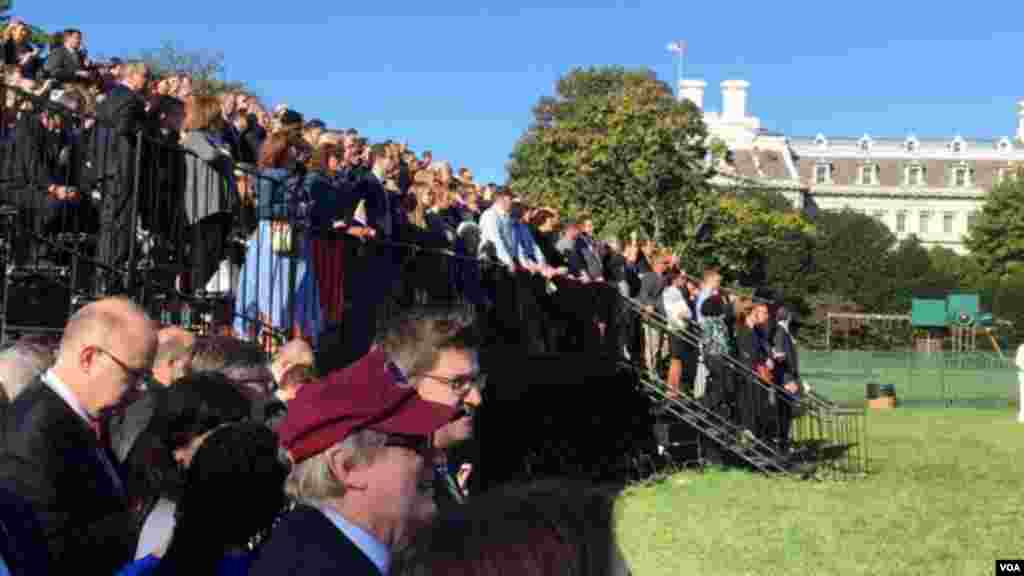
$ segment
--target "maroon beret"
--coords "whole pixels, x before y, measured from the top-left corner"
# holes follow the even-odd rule
[[[412,386],[400,385],[385,353],[375,349],[354,364],[303,386],[288,406],[288,411],[278,430],[279,439],[296,464],[318,454],[357,431],[367,429],[385,433],[412,436],[427,436],[451,421],[456,411],[455,407],[423,400]]]

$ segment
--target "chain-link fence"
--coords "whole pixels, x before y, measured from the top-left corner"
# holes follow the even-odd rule
[[[802,350],[800,356],[802,378],[820,393],[838,403],[846,405],[863,405],[868,384],[892,385],[900,404],[905,406],[922,405],[942,405],[1005,406],[1018,402],[1018,388],[1017,369],[1010,360],[989,352],[958,353],[948,352],[927,353],[907,351],[862,351],[848,350],[818,351]]]

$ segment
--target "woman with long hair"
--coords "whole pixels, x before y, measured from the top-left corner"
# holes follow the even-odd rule
[[[191,238],[191,286],[194,291],[202,290],[217,271],[226,255],[228,241],[233,219],[233,208],[239,202],[237,182],[234,173],[235,161],[231,155],[231,145],[223,140],[224,122],[219,100],[215,97],[195,95],[187,100],[185,106],[185,119],[181,143],[187,152],[185,156],[184,211]]]
[[[252,339],[261,335],[268,346],[272,346],[271,330],[283,332],[287,339],[304,336],[315,341],[321,320],[320,294],[307,260],[305,226],[311,204],[304,187],[305,167],[300,160],[304,145],[299,132],[287,129],[273,133],[261,148],[257,176],[257,228],[247,242],[246,258],[240,274],[238,294],[235,301],[235,330],[238,335]]]
[[[152,393],[153,415],[146,427],[139,433],[125,459],[124,465],[129,491],[144,501],[153,503],[142,529],[136,551],[136,560],[165,547],[172,534],[175,521],[175,510],[182,496],[184,476],[198,443],[211,430],[226,423],[244,421],[252,415],[252,404],[241,391],[222,374],[213,372],[200,372],[183,377],[169,388],[159,388]]]
[[[277,435],[262,424],[248,422],[220,426],[202,437],[187,470],[183,494],[176,513],[176,523],[171,541],[164,556],[150,555],[122,570],[120,576],[241,576],[247,574],[256,550],[288,504],[283,485],[290,469],[279,450]]]

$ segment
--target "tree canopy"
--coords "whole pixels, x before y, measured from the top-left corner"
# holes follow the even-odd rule
[[[224,55],[221,51],[191,50],[181,48],[167,40],[160,48],[142,51],[139,56],[140,60],[146,63],[150,70],[159,75],[168,75],[178,73],[186,74],[192,78],[194,92],[202,94],[217,94],[227,91],[246,89],[243,83],[237,82],[229,82],[224,79]]]
[[[1003,275],[1009,274],[1012,267],[1024,264],[1024,168],[1017,171],[1016,177],[1006,179],[989,191],[983,208],[974,224],[970,229],[966,244],[985,272]]]
[[[576,68],[558,80],[555,96],[543,96],[533,110],[534,121],[514,149],[508,169],[510,183],[514,190],[535,202],[552,205],[570,214],[587,211],[601,228],[620,232],[638,231],[666,246],[676,245],[699,225],[691,208],[708,197],[707,131],[699,111],[692,103],[676,101],[670,88],[650,70],[628,70],[622,67]]]

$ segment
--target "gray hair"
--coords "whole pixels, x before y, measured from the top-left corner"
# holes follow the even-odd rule
[[[340,498],[345,495],[345,487],[336,477],[329,466],[332,459],[341,452],[344,466],[366,465],[372,463],[378,452],[384,445],[387,439],[387,434],[370,430],[362,430],[351,435],[341,442],[316,455],[297,464],[293,467],[285,483],[285,491],[290,497],[312,505],[325,500]]]
[[[16,344],[0,352],[0,386],[9,401],[13,402],[23,389],[30,384],[52,365],[54,360],[53,355],[39,348],[22,346]]]

